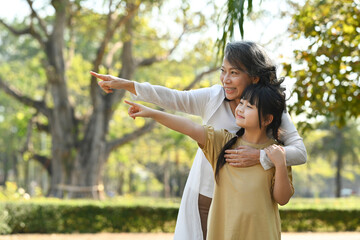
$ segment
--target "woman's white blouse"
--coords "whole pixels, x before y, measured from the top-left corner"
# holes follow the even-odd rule
[[[232,113],[229,102],[225,101],[225,95],[221,85],[217,85],[207,88],[185,91],[180,91],[146,83],[135,83],[135,88],[137,95],[132,94],[132,99],[135,100],[149,102],[157,105],[165,109],[179,111],[194,115],[200,116],[203,120],[203,124],[210,125],[217,129],[226,129],[234,134],[239,128],[236,124],[234,115]],[[199,193],[208,197],[212,198],[214,187],[214,178],[211,166],[200,149],[198,149],[186,183],[179,210],[175,231],[174,239],[201,240],[203,236],[202,233],[199,213],[198,208],[198,197]],[[307,159],[307,154],[303,142],[290,118],[289,113],[284,113],[282,119],[280,138],[285,144],[286,160],[288,166],[297,165],[305,163]],[[260,161],[262,166],[266,170],[274,166],[262,149],[260,152]]]

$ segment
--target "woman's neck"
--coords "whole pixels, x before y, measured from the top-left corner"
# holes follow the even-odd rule
[[[266,129],[262,130],[263,129],[245,129],[244,135],[242,137],[243,140],[250,143],[257,144],[262,144],[267,142],[268,140],[269,142],[269,137],[267,136]]]
[[[229,104],[232,112],[235,117],[235,110],[239,103],[240,103],[240,99],[237,99],[229,101]]]

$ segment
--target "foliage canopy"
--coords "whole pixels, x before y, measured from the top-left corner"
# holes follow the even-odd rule
[[[294,111],[297,115],[304,113],[307,119],[323,116],[333,119],[333,123],[340,127],[345,126],[349,118],[357,118],[360,114],[359,101],[360,103],[360,82],[359,78],[360,68],[360,49],[359,45],[360,41],[360,5],[359,1],[346,0],[342,1],[320,0],[308,0],[293,17],[293,21],[290,27],[291,35],[294,40],[306,41],[306,49],[298,49],[294,51],[295,57],[295,64],[285,64],[285,70],[290,77],[296,78],[295,87],[293,93],[297,98],[297,103],[291,106],[291,111]],[[302,127],[309,127],[310,123],[303,123]]]

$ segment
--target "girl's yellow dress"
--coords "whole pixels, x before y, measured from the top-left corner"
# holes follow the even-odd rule
[[[281,226],[278,205],[272,198],[272,191],[274,183],[274,179],[275,167],[265,171],[260,164],[251,167],[243,168],[233,167],[226,163],[220,170],[217,183],[215,185],[215,190],[209,214],[207,240],[281,240]],[[205,146],[200,146],[212,166],[215,174],[216,163],[219,154],[223,147],[234,135],[225,130],[215,130],[210,126],[204,126],[207,135]],[[247,145],[258,149],[262,149],[268,146],[277,143],[271,138],[267,143],[259,145],[246,142],[239,137],[236,143],[232,148],[242,145]],[[288,173],[291,184],[292,178],[291,167],[288,167]]]

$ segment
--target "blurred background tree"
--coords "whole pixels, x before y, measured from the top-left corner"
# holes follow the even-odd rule
[[[29,128],[35,127],[38,132],[45,132],[50,139],[51,143],[43,154],[29,139],[23,152],[23,157],[36,160],[49,168],[50,182],[49,196],[63,197],[66,190],[69,197],[85,197],[91,194],[71,191],[74,187],[95,188],[101,192],[105,165],[111,152],[148,132],[156,126],[152,120],[133,129],[129,119],[121,119],[122,129],[113,135],[110,127],[115,110],[125,95],[125,91],[117,91],[113,94],[104,94],[97,84],[97,79],[89,76],[89,70],[116,75],[129,79],[136,78],[135,73],[138,68],[146,68],[164,61],[178,63],[176,72],[182,81],[177,87],[181,89],[190,84],[198,81],[204,76],[216,70],[215,66],[211,69],[210,58],[202,51],[204,47],[211,49],[210,45],[193,45],[196,49],[188,49],[186,53],[198,54],[196,68],[187,65],[187,69],[181,69],[181,60],[169,59],[186,36],[204,31],[206,27],[203,14],[199,12],[191,12],[187,2],[182,2],[171,20],[178,31],[161,33],[149,25],[153,11],[161,11],[163,1],[105,1],[102,7],[103,13],[95,12],[88,7],[91,1],[52,0],[50,4],[35,8],[34,1],[27,1],[31,14],[22,20],[10,24],[1,19],[3,29],[13,34],[5,39],[3,47],[4,60],[8,58],[6,64],[8,71],[3,71],[0,80],[0,87],[10,96],[30,108],[32,124]],[[18,75],[18,69],[23,68],[24,64],[30,66],[28,74]],[[166,64],[157,68],[166,78]],[[41,9],[49,9],[43,17]],[[5,52],[5,48],[13,50]],[[33,139],[35,135],[26,138]],[[31,79],[35,79],[32,84]]]
[[[315,125],[310,119],[314,119],[326,122],[332,126],[333,133],[332,150],[336,152],[336,186],[335,195],[340,198],[341,184],[341,172],[344,165],[344,157],[348,154],[352,154],[347,144],[353,144],[350,139],[344,140],[344,128],[348,122],[358,118],[360,114],[359,104],[360,100],[360,50],[359,46],[360,40],[360,1],[347,0],[343,1],[317,0],[307,0],[304,5],[292,4],[298,11],[293,17],[293,21],[289,28],[293,40],[302,41],[305,47],[294,51],[295,61],[283,64],[287,76],[296,79],[293,91],[294,103],[290,107],[290,111],[298,115],[303,115],[305,120],[298,123],[300,130],[313,129]],[[324,150],[329,147],[329,142],[323,143]]]
[[[304,45],[303,49],[297,48],[292,59],[284,64],[284,72],[295,81],[290,109],[295,121],[301,129],[314,129],[304,133],[304,141],[308,150],[308,164],[293,168],[296,196],[323,197],[341,195],[341,189],[348,188],[360,192],[358,139],[359,63],[359,1],[346,1],[342,4],[325,1],[287,1],[279,2],[243,0],[228,0],[217,5],[212,1],[197,2],[168,0],[158,1],[130,1],[54,0],[48,4],[30,0],[25,2],[30,15],[12,20],[1,19],[0,30],[0,86],[3,90],[0,94],[0,185],[12,181],[34,196],[41,195],[60,197],[90,197],[90,193],[67,192],[63,186],[102,187],[108,196],[133,195],[180,197],[197,147],[190,139],[142,119],[134,121],[127,116],[127,106],[118,103],[131,96],[122,91],[106,95],[98,88],[96,79],[89,77],[90,70],[179,89],[201,88],[219,83],[216,64],[225,42],[263,30],[255,40],[266,47],[276,42],[273,51],[281,55],[289,49],[281,35],[277,35],[271,40],[264,36],[266,28],[279,27],[271,20],[292,17],[293,21],[290,27],[294,46]],[[260,27],[243,27],[262,19]],[[281,10],[282,5],[290,3],[290,11]]]

